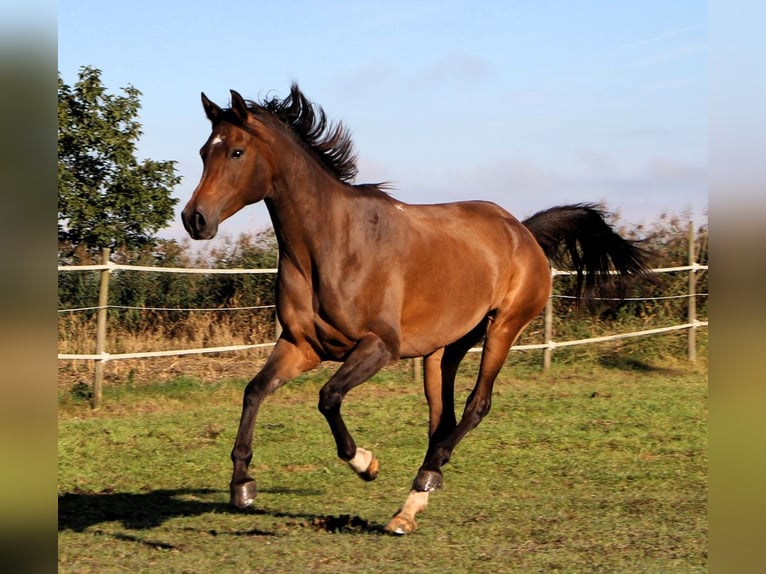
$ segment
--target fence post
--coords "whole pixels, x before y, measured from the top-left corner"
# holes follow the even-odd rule
[[[411,359],[411,365],[413,382],[417,384],[423,384],[423,361],[422,357],[415,357]]]
[[[276,305],[275,304],[274,311],[275,333],[275,340],[278,341],[282,334],[283,329],[278,317]],[[276,261],[276,266],[278,270],[279,264],[280,254],[277,248]],[[277,286],[275,284],[274,294],[276,294],[276,290]],[[279,276],[277,273],[277,279]]]
[[[688,304],[688,321],[691,325],[688,331],[688,361],[693,364],[696,362],[696,328],[695,324],[697,319],[696,314],[696,270],[695,237],[694,223],[690,220],[688,239],[689,243],[688,258],[689,256],[688,265],[692,267],[689,271],[688,282],[689,295]]]
[[[551,365],[552,349],[551,345],[552,337],[553,300],[553,281],[555,277],[555,270],[551,270],[551,292],[545,306],[544,319],[544,343],[546,346],[543,351],[543,371],[547,372]]]
[[[100,280],[97,319],[96,346],[95,354],[100,355],[105,352],[106,340],[107,314],[108,294],[110,270],[107,268],[101,271]],[[104,369],[104,358],[98,358],[95,362],[93,391],[91,402],[91,406],[94,410],[100,407],[102,400],[102,389]],[[104,265],[108,265],[110,258],[110,248],[103,248],[101,262]]]

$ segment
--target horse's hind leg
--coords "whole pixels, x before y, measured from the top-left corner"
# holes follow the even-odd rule
[[[468,432],[477,426],[482,419],[490,411],[492,389],[497,375],[505,360],[511,346],[531,318],[510,317],[504,318],[497,316],[489,320],[477,383],[467,400],[461,420],[450,432],[439,436],[429,442],[429,447],[425,460],[414,481],[410,492],[401,511],[386,525],[386,530],[398,534],[411,533],[416,527],[414,515],[425,507],[430,492],[439,489],[442,485],[442,474],[441,467],[448,462],[455,447]]]
[[[450,357],[450,353],[443,348],[424,358],[424,389],[429,408],[429,449],[441,437],[448,435],[457,425],[454,408],[454,378],[459,360],[455,362],[455,369],[444,368],[445,359]],[[397,534],[405,534],[414,531],[416,527],[415,515],[425,509],[428,502],[429,492],[411,490],[405,502],[385,527],[386,531]]]
[[[487,323],[483,322],[461,340],[426,357],[424,365],[424,388],[429,408],[429,446],[425,459],[427,461],[433,448],[452,433],[457,425],[454,407],[454,383],[459,365],[470,348],[478,342],[486,327]],[[385,527],[386,531],[398,534],[404,534],[414,531],[416,527],[415,515],[426,508],[429,495],[429,490],[417,491],[413,489],[400,509]]]
[[[327,420],[336,443],[339,458],[347,462],[358,475],[365,480],[372,481],[378,476],[379,464],[373,453],[365,449],[357,447],[344,422],[340,412],[343,399],[350,390],[364,382],[392,360],[393,356],[385,342],[375,334],[370,334],[359,342],[343,364],[328,382],[321,388],[318,407]]]
[[[252,457],[252,442],[257,413],[262,402],[266,396],[280,387],[290,379],[318,364],[318,359],[312,362],[294,345],[284,340],[280,339],[262,369],[250,382],[245,389],[243,399],[243,407],[239,427],[231,455],[233,470],[230,486],[230,504],[238,508],[243,508],[252,504],[256,496],[256,483],[248,474],[248,467]]]

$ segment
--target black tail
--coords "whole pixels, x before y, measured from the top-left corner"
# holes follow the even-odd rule
[[[577,273],[575,298],[579,304],[584,287],[587,295],[605,285],[618,285],[622,290],[624,277],[632,275],[644,275],[647,271],[647,253],[632,241],[621,238],[605,220],[606,213],[593,204],[576,204],[555,207],[536,213],[522,223],[531,231],[546,255],[556,266],[563,267],[571,265]],[[610,271],[617,272],[617,281],[610,275]]]

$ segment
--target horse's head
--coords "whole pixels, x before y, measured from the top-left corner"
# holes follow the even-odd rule
[[[258,132],[264,128],[253,115],[247,104],[237,92],[232,90],[232,108],[223,109],[208,99],[203,92],[201,97],[205,112],[212,125],[212,133],[200,151],[203,164],[203,171],[201,179],[182,213],[184,227],[193,239],[211,239],[216,235],[219,224],[245,206],[263,199],[271,191],[273,172],[269,160],[270,154]]]

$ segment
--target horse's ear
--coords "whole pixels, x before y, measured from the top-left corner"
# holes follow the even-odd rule
[[[231,99],[232,109],[241,122],[246,123],[249,115],[249,110],[245,101],[239,93],[234,90],[230,90],[231,95]]]
[[[204,93],[201,93],[201,98],[204,109],[207,117],[211,122],[215,122],[220,116],[222,111],[220,107],[208,99]]]

